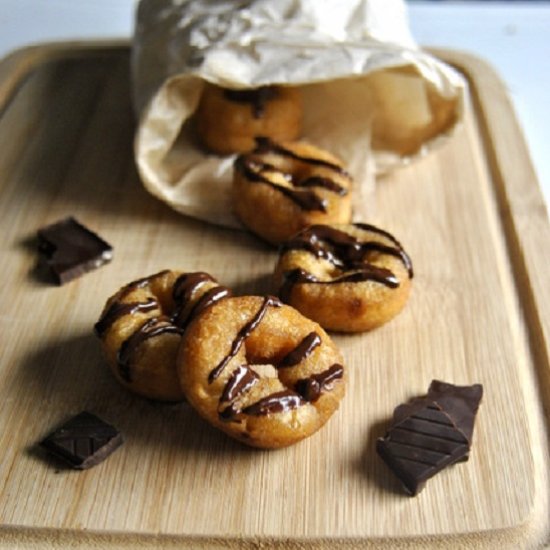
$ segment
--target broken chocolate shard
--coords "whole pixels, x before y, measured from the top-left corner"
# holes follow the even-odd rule
[[[91,413],[84,411],[71,419],[43,440],[40,445],[51,453],[64,461],[74,469],[87,469],[100,463],[116,450],[124,442],[118,430]]]
[[[421,491],[426,481],[448,466],[468,458],[471,445],[475,418],[482,396],[482,386],[478,384],[470,386],[457,386],[434,380],[430,386],[427,396],[418,398],[396,408],[389,428],[384,437],[378,439],[376,448],[378,453],[402,483],[406,491],[413,496]]]
[[[482,398],[483,392],[483,388],[481,384],[475,384],[471,386],[457,386],[433,379],[428,391],[428,398],[432,398],[446,411],[466,437],[471,445],[476,414]]]
[[[62,285],[109,262],[113,255],[113,248],[96,234],[71,217],[69,217],[43,228],[38,231],[39,251],[44,257],[46,263],[55,279],[56,283]]]

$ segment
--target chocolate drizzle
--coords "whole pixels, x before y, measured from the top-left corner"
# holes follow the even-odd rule
[[[117,357],[120,375],[125,381],[130,383],[132,381],[130,365],[131,360],[135,352],[144,341],[151,338],[156,337],[162,334],[182,334],[182,330],[172,324],[168,318],[164,317],[156,318],[156,317],[148,320],[122,344]]]
[[[345,188],[336,183],[335,181],[325,177],[316,176],[312,176],[301,181],[296,182],[295,185],[302,188],[323,188],[335,193],[341,196],[345,196],[348,192]]]
[[[312,254],[316,257],[328,261],[344,273],[327,281],[320,280],[311,273],[299,268],[284,273],[283,282],[279,292],[281,298],[284,302],[288,302],[294,285],[301,283],[334,284],[348,282],[376,281],[390,288],[395,288],[399,286],[399,280],[390,270],[376,266],[369,262],[369,257],[373,254],[385,254],[395,256],[401,260],[411,278],[413,274],[412,264],[410,259],[396,239],[390,234],[371,225],[363,224],[354,224],[358,228],[382,235],[392,242],[393,246],[371,240],[367,241],[361,241],[345,232],[330,226],[316,225],[309,227],[281,246],[281,253],[291,250],[303,250]]]
[[[334,364],[328,369],[320,373],[313,375],[306,379],[299,380],[296,385],[296,390],[307,402],[313,402],[317,400],[323,391],[331,388],[334,381],[343,378],[343,366],[339,364]]]
[[[301,406],[304,402],[301,396],[290,390],[284,390],[269,395],[246,407],[242,411],[243,413],[253,416],[262,416],[274,413],[286,412]]]
[[[245,392],[259,380],[259,376],[252,370],[245,365],[241,365],[234,371],[225,387],[220,402],[230,402],[237,398],[240,394]]]
[[[219,403],[218,417],[223,421],[230,422],[240,422],[239,415],[262,416],[289,411],[297,408],[308,402],[316,401],[323,391],[330,390],[336,380],[343,378],[343,367],[339,364],[334,364],[326,370],[320,373],[314,374],[308,378],[298,380],[294,389],[287,388],[270,394],[251,404],[243,407],[234,403],[240,396],[258,383],[260,377],[250,366],[243,364],[234,369],[225,384]],[[246,339],[261,322],[269,306],[280,307],[282,303],[272,296],[266,296],[263,301],[261,306],[248,323],[241,328],[231,344],[230,351],[210,373],[208,379],[210,384],[219,377],[232,358],[236,356]],[[312,353],[322,342],[321,337],[314,330],[308,334],[274,366],[278,369],[294,367],[298,365]]]
[[[161,307],[156,299],[150,298],[144,302],[123,303],[122,300],[132,292],[149,284],[158,278],[165,276],[169,270],[164,270],[148,277],[138,279],[129,283],[119,291],[115,297],[111,306],[104,311],[98,321],[94,326],[94,331],[97,336],[101,338],[113,325],[118,320],[124,316],[139,312],[145,313]]]
[[[324,167],[349,178],[350,177],[346,170],[342,168],[339,164],[326,160],[318,158],[307,157],[297,154],[281,145],[266,137],[256,137],[256,149],[252,152],[257,154],[274,153],[308,164]]]
[[[264,299],[261,307],[251,320],[241,328],[233,342],[232,342],[230,351],[210,373],[208,379],[209,383],[212,383],[218,377],[229,362],[238,352],[246,339],[251,333],[260,323],[264,316],[269,306],[278,307],[282,304],[276,297],[270,296],[264,297]]]
[[[146,340],[167,333],[182,335],[189,323],[194,317],[221,299],[232,294],[228,288],[220,286],[215,286],[204,293],[185,314],[184,312],[191,302],[195,294],[205,283],[216,283],[215,279],[208,274],[203,272],[181,274],[174,283],[172,293],[174,304],[174,309],[171,315],[157,315],[145,321],[138,330],[123,342],[119,350],[117,359],[120,375],[127,383],[132,381],[130,366],[132,358],[141,344]],[[94,327],[95,332],[98,337],[102,338],[118,319],[138,312],[143,313],[162,309],[158,299],[151,297],[142,302],[120,302],[134,291],[149,285],[159,278],[166,276],[170,271],[164,270],[154,275],[133,281],[119,291],[110,307],[106,309]]]
[[[183,274],[174,283],[172,296],[175,304],[175,311],[172,317],[172,322],[181,329],[185,330],[192,319],[221,299],[232,294],[229,288],[221,286],[215,286],[207,291],[201,296],[186,314],[185,309],[191,301],[195,293],[204,285],[208,283],[218,283],[215,279],[207,273],[203,272],[195,272]]]
[[[217,282],[210,275],[204,272],[195,272],[191,273],[184,273],[178,277],[173,286],[172,295],[175,303],[180,306],[188,303],[193,295],[199,287],[208,282]]]
[[[279,290],[279,295],[282,301],[286,303],[290,302],[291,293],[294,286],[301,283],[313,283],[327,285],[349,282],[354,282],[375,281],[385,285],[391,288],[397,288],[400,282],[390,270],[370,265],[365,267],[361,271],[357,271],[334,278],[328,281],[322,281],[312,274],[302,269],[298,268],[284,273],[284,277],[283,282]]]
[[[298,345],[298,346],[286,355],[276,367],[281,368],[291,367],[300,363],[310,355],[316,347],[318,347],[321,343],[321,337],[315,332],[310,332]]]
[[[100,338],[104,336],[105,334],[117,320],[127,315],[138,313],[145,313],[159,308],[159,304],[153,297],[144,302],[138,302],[124,303],[114,302],[102,315],[98,321],[94,326],[94,332]]]
[[[299,162],[316,166],[331,170],[346,178],[350,177],[344,169],[337,164],[321,159],[301,156],[267,138],[259,137],[257,141],[257,147],[251,154],[241,155],[235,160],[235,170],[240,173],[248,180],[255,183],[263,183],[282,193],[304,210],[326,212],[328,205],[327,200],[317,195],[313,189],[322,188],[340,196],[346,195],[348,190],[328,177],[312,176],[299,180],[292,174],[281,170],[275,166],[260,159],[258,155],[273,153],[289,158]],[[274,182],[268,177],[269,173],[281,175],[289,183],[289,187]]]
[[[254,118],[258,119],[263,117],[267,102],[277,97],[278,93],[276,88],[272,86],[265,86],[254,89],[236,90],[227,89],[223,92],[225,98],[231,101],[242,103],[250,103]]]
[[[410,278],[413,278],[414,274],[411,258],[406,254],[400,242],[390,233],[382,229],[370,224],[364,223],[355,223],[354,225],[355,227],[381,235],[393,242],[397,250],[398,251],[393,254],[400,257],[408,272]],[[385,253],[392,253],[388,251]]]

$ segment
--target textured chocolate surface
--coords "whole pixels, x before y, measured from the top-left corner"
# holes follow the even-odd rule
[[[60,458],[73,468],[78,469],[86,469],[96,465],[103,461],[121,445],[123,441],[120,433],[112,426],[89,412],[82,412],[68,421],[42,441],[40,445],[54,455]]]
[[[434,380],[431,384],[427,395],[397,407],[389,428],[384,437],[377,440],[377,452],[400,480],[408,493],[414,496],[422,490],[426,481],[446,467],[459,461],[467,460],[471,445],[475,418],[482,396],[482,386],[478,384],[470,386],[457,386]]]
[[[64,284],[86,273],[103,265],[111,260],[113,255],[111,246],[97,235],[71,217],[69,217],[39,230],[38,235],[39,243],[38,248],[57,283]]]

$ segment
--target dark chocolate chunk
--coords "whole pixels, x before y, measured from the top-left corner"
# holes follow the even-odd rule
[[[471,445],[476,414],[482,398],[483,390],[482,385],[478,384],[463,387],[450,384],[437,380],[433,380],[429,388],[428,397],[434,398],[437,402],[450,416],[466,437]]]
[[[475,418],[482,396],[482,386],[478,384],[470,386],[458,386],[434,380],[431,384],[427,395],[413,400],[396,408],[390,427],[384,437],[377,440],[377,452],[400,480],[408,493],[413,496],[421,491],[426,481],[446,467],[460,461],[467,460],[471,445]]]
[[[82,412],[68,421],[42,441],[40,445],[75,469],[86,469],[96,465],[103,461],[123,443],[122,436],[115,428],[89,412]]]
[[[46,263],[58,284],[64,284],[86,273],[103,265],[111,260],[113,255],[111,246],[97,235],[71,217],[69,217],[60,221],[38,230],[39,251],[45,258]]]

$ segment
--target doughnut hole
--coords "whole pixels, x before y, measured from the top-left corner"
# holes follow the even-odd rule
[[[246,414],[243,410],[274,393],[291,391],[297,397],[296,385],[298,381],[322,372],[336,364],[342,365],[342,356],[330,338],[318,324],[311,321],[289,306],[268,306],[263,319],[243,342],[239,350],[228,362],[215,379],[209,379],[213,370],[227,357],[238,334],[255,316],[262,307],[265,298],[249,296],[225,299],[196,318],[189,327],[177,361],[182,388],[189,402],[211,424],[231,436],[252,446],[267,448],[285,447],[311,435],[323,425],[337,408],[345,388],[345,377],[337,380],[314,401],[310,402],[299,398],[302,404],[289,410],[261,415]],[[295,366],[277,368],[283,358],[300,344],[311,331],[317,333],[322,341],[308,357]],[[243,365],[254,373],[255,381],[247,390],[240,393],[231,401],[223,401],[223,395],[232,376]],[[238,412],[231,419],[223,418],[224,411],[230,406]]]
[[[203,91],[196,115],[196,124],[197,132],[202,143],[207,149],[219,154],[228,154],[251,151],[255,145],[255,137],[264,136],[280,141],[293,140],[298,138],[301,133],[303,108],[300,93],[296,88],[279,86],[275,88],[275,95],[265,101],[262,105],[261,116],[254,116],[254,103],[243,101],[233,101],[226,98],[224,89],[208,83]]]
[[[347,192],[343,195],[322,187],[309,188],[325,203],[325,210],[306,209],[287,196],[281,189],[260,181],[251,181],[246,174],[236,169],[234,173],[232,197],[233,208],[239,218],[251,231],[272,244],[279,244],[307,226],[317,224],[345,224],[351,220],[352,207],[351,200],[351,179],[346,173],[321,165],[304,161],[268,151],[264,153],[252,153],[247,156],[254,161],[274,167],[261,170],[261,175],[277,186],[293,190],[303,189],[299,184],[311,178],[328,178]],[[342,162],[330,153],[305,142],[286,143],[282,147],[301,157],[329,162],[338,167],[342,167]]]
[[[301,269],[313,275],[320,282],[300,282],[292,285],[289,295],[285,297],[285,301],[297,309],[305,316],[317,322],[327,330],[342,332],[361,332],[376,328],[387,322],[400,313],[406,304],[411,290],[411,279],[407,268],[400,257],[375,251],[369,252],[367,258],[370,265],[388,270],[395,276],[399,285],[393,288],[374,280],[334,283],[330,281],[342,276],[347,272],[328,261],[304,250],[290,249],[281,253],[275,269],[274,282],[277,289],[283,289],[286,275],[297,269]],[[336,226],[362,241],[375,241],[388,246],[395,246],[395,241],[381,234],[363,230],[352,225]]]

